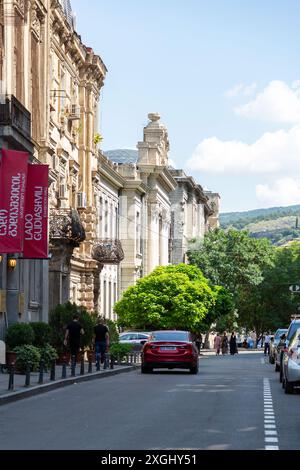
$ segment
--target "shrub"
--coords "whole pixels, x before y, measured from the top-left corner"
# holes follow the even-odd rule
[[[47,345],[40,349],[41,360],[43,360],[45,364],[46,368],[49,368],[55,359],[56,360],[58,357],[58,355],[55,349],[49,344],[47,344]]]
[[[110,354],[116,358],[119,357],[121,361],[127,354],[129,354],[133,351],[133,347],[131,344],[127,344],[115,343],[114,345],[113,343],[109,349]]]
[[[85,332],[81,339],[81,347],[91,346],[94,332],[94,327],[96,323],[96,314],[94,313],[90,314],[86,309],[73,303],[67,302],[67,303],[59,305],[50,313],[49,322],[51,329],[51,345],[60,353],[64,353],[64,348],[63,343],[66,329],[69,323],[72,321],[75,314],[79,315],[79,321]]]
[[[38,370],[39,364],[41,358],[41,354],[39,349],[34,346],[30,345],[23,345],[25,346],[20,346],[15,348],[14,351],[17,355],[16,365],[18,369],[22,372],[26,371],[27,364],[30,363],[31,367],[31,371],[35,371]]]
[[[42,348],[49,344],[51,340],[51,328],[49,324],[41,322],[36,322],[38,323],[31,323],[31,326],[34,332],[35,336],[35,337],[33,344],[34,346]]]
[[[10,326],[7,330],[5,338],[6,343],[8,349],[13,350],[19,346],[28,345],[32,345],[35,339],[34,331],[30,324],[21,323],[17,323]]]

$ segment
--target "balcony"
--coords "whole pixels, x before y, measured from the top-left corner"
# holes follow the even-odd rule
[[[67,243],[77,248],[86,238],[85,231],[77,211],[69,209],[50,209],[50,242],[53,243],[56,241]]]
[[[124,258],[124,254],[122,246],[120,241],[115,239],[104,239],[100,240],[95,240],[94,245],[92,252],[92,258],[102,264],[107,265],[119,265]]]
[[[4,102],[0,102],[0,126],[8,126],[19,133],[24,137],[29,140],[31,140],[31,115],[29,111],[12,95],[5,98]]]

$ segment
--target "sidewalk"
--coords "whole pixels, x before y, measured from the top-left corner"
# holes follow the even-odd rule
[[[40,394],[56,389],[73,384],[96,379],[100,379],[111,376],[135,370],[138,364],[126,365],[114,365],[114,369],[104,369],[102,364],[99,372],[95,372],[95,366],[93,363],[93,372],[88,374],[88,364],[85,363],[85,375],[80,375],[81,366],[77,364],[75,377],[71,377],[71,370],[70,366],[67,366],[67,378],[62,379],[62,366],[56,366],[55,377],[56,375],[56,381],[50,381],[50,372],[44,373],[43,380],[43,384],[39,384],[39,372],[32,372],[30,375],[30,385],[25,387],[25,375],[17,374],[14,375],[14,391],[8,391],[9,381],[9,373],[0,373],[0,405],[16,401],[21,399]]]

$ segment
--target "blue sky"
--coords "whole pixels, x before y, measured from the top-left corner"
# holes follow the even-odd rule
[[[207,188],[221,193],[221,211],[245,210],[257,208],[300,203],[300,91],[299,54],[300,32],[299,24],[300,4],[298,0],[166,0],[72,0],[72,6],[77,15],[77,30],[85,44],[93,48],[102,58],[108,69],[101,105],[101,132],[104,138],[102,149],[134,148],[142,135],[148,112],[159,112],[169,132],[171,149],[170,158]]]

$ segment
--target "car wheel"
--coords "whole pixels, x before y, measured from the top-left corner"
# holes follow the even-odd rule
[[[280,367],[276,362],[275,364],[275,372],[279,372],[280,371]]]
[[[198,365],[196,366],[194,366],[190,368],[190,373],[195,375],[198,374],[198,369],[199,371]]]
[[[154,370],[152,368],[148,366],[142,365],[141,368],[141,373],[143,374],[150,373]]]
[[[293,383],[288,382],[288,381],[289,380],[285,379],[285,393],[288,394],[292,394],[294,390],[294,388]]]

